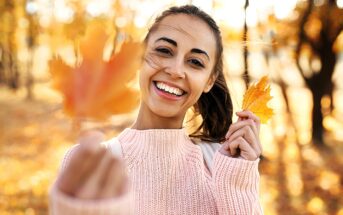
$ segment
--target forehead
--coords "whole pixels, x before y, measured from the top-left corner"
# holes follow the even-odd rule
[[[216,41],[212,31],[208,25],[204,21],[197,17],[192,16],[183,14],[176,15],[170,15],[162,19],[162,20],[158,25],[157,29],[151,33],[149,41],[150,42],[162,36],[170,37],[172,39],[176,40],[177,43],[187,44],[193,46],[192,48],[200,48],[209,52],[215,52],[216,48]]]

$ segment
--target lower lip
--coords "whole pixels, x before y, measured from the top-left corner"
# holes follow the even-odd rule
[[[155,84],[156,83],[152,83],[153,86],[156,93],[163,98],[170,100],[176,101],[181,100],[183,96],[178,96],[172,95],[168,93],[158,89]]]

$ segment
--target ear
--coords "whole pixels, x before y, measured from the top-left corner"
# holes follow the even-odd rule
[[[208,81],[207,82],[205,87],[203,91],[204,93],[208,93],[210,91],[214,84],[217,78],[217,76],[215,75],[211,75]]]

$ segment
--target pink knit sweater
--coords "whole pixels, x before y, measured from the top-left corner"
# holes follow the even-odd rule
[[[206,168],[201,148],[193,143],[186,133],[184,129],[163,129],[145,130],[125,129],[117,138],[123,149],[123,157],[130,182],[129,192],[118,198],[99,200],[95,201],[76,199],[66,195],[53,186],[50,193],[50,214],[66,215],[87,214],[118,214],[157,215],[177,215],[181,214],[192,215],[214,215],[245,214],[250,215],[263,213],[259,201],[259,179],[258,166],[259,160],[251,161],[226,156],[217,151],[214,156],[212,174]],[[64,166],[69,159],[67,155],[64,160]]]

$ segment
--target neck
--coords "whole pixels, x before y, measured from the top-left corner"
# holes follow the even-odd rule
[[[182,127],[184,116],[166,117],[161,116],[154,113],[150,110],[146,106],[141,104],[137,119],[136,120],[132,127],[134,129],[142,130],[151,129],[177,129],[182,128]]]

